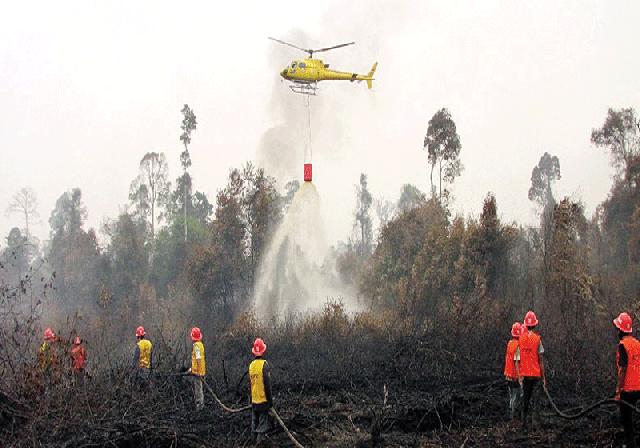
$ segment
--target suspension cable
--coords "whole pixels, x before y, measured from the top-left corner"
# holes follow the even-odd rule
[[[307,162],[311,163],[313,159],[312,152],[312,146],[311,142],[312,142],[311,120],[311,112],[310,99],[310,95],[305,95],[306,97],[307,108],[308,114],[308,139],[309,157],[309,161]]]

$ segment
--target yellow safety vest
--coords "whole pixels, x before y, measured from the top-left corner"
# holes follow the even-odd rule
[[[43,369],[49,368],[52,363],[52,349],[50,345],[47,341],[44,341],[40,347],[39,359],[40,367]]]
[[[201,341],[196,341],[198,342],[193,343],[192,352],[192,365],[191,370],[192,374],[200,376],[205,376],[206,372],[206,367],[204,346]],[[198,348],[200,353],[200,359],[196,359],[196,348]]]
[[[149,369],[151,365],[151,361],[152,343],[147,339],[142,339],[136,343],[140,352],[139,356],[139,360],[138,367],[143,368]]]
[[[266,360],[262,359],[256,359],[249,365],[249,375],[251,386],[251,396],[252,404],[258,404],[267,402],[266,392],[264,384],[263,371]]]

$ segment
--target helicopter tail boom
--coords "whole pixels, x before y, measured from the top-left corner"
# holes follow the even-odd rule
[[[366,78],[367,85],[368,89],[371,89],[372,87],[373,76],[377,67],[378,62],[377,64],[377,62],[373,64],[373,65],[370,72],[368,74]]]

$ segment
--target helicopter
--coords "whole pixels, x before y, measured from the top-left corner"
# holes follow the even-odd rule
[[[372,86],[373,76],[377,67],[377,62],[374,63],[369,73],[365,75],[334,70],[329,69],[329,64],[324,64],[322,60],[313,58],[313,53],[323,52],[355,44],[355,42],[351,42],[314,50],[302,48],[287,42],[269,36],[269,39],[277,42],[300,50],[309,54],[309,57],[303,60],[295,60],[280,72],[280,76],[284,79],[292,83],[289,87],[296,93],[316,96],[318,82],[328,80],[366,81],[369,90]]]

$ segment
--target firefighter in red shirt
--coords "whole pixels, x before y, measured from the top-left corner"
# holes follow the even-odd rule
[[[618,374],[618,378],[616,390],[616,399],[635,405],[640,397],[640,341],[631,335],[632,331],[632,320],[629,314],[623,312],[617,318],[613,320],[613,323],[618,330],[620,340],[616,356],[616,361]],[[626,441],[626,448],[636,448],[632,410],[627,406],[621,404],[620,409],[621,423],[623,427]]]
[[[82,339],[78,336],[76,336],[73,343],[73,347],[71,351],[71,359],[73,380],[76,385],[83,385],[84,383],[85,372],[87,356],[86,350],[82,344]]]
[[[522,329],[520,322],[515,322],[512,326],[511,332],[512,338],[507,344],[505,359],[504,373],[508,388],[509,394],[509,401],[510,419],[513,420],[516,412],[520,405],[522,390],[519,383],[519,373],[514,359],[515,353],[519,345],[519,339]]]

